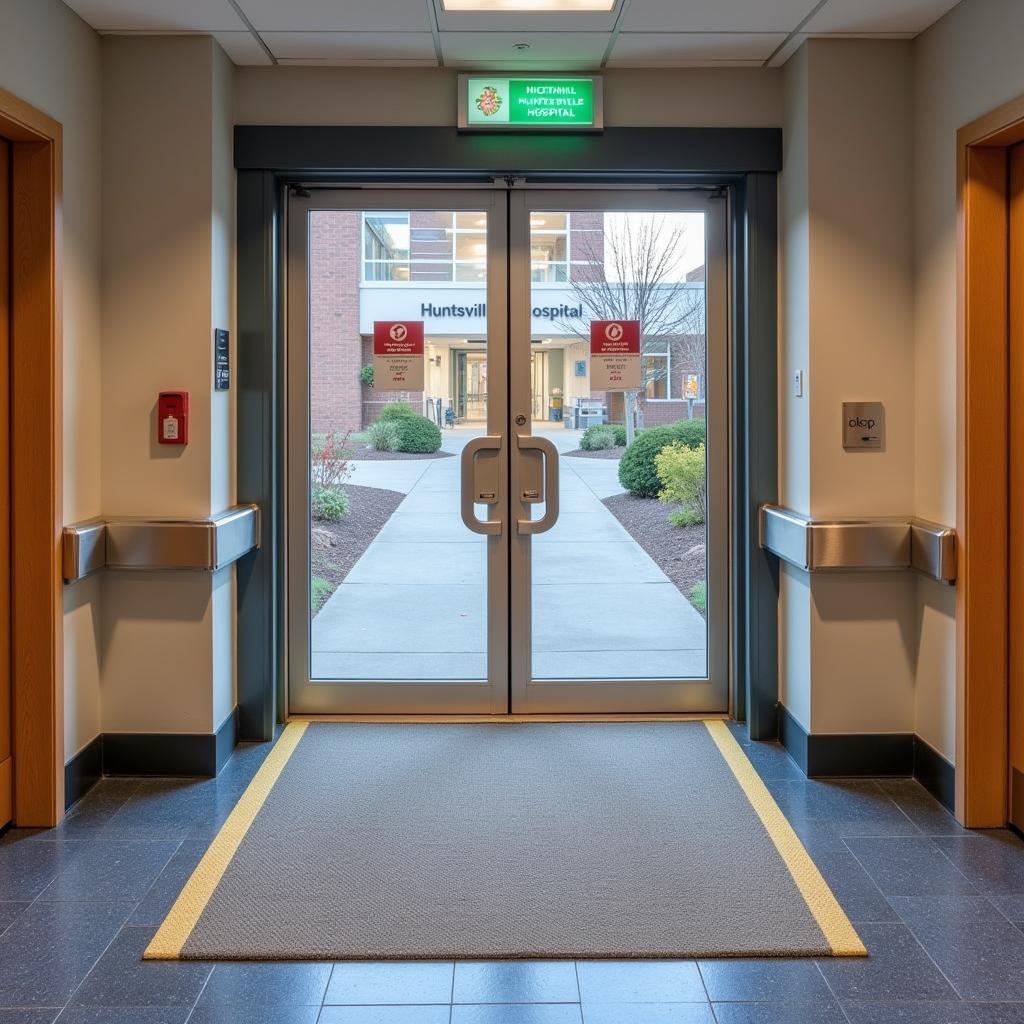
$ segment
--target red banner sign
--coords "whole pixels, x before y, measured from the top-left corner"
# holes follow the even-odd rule
[[[380,391],[422,391],[424,386],[424,325],[422,321],[375,321],[373,338],[374,366],[374,389]]]
[[[590,385],[591,391],[616,391],[639,390],[641,385],[640,349],[641,337],[640,321],[635,320],[599,320],[591,322],[591,340]]]

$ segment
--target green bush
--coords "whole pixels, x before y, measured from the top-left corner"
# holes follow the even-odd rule
[[[330,581],[322,577],[317,576],[313,576],[311,582],[311,609],[314,614],[319,611],[322,606],[331,595],[334,588]]]
[[[350,507],[350,500],[348,494],[342,488],[334,489],[314,488],[311,497],[311,514],[314,519],[328,521],[338,521],[346,515]]]
[[[706,517],[706,465],[704,444],[691,449],[681,442],[675,442],[663,448],[655,457],[656,471],[662,486],[658,496],[661,501],[681,506],[670,514],[670,521],[677,526],[691,526],[703,523]]]
[[[440,429],[435,422],[423,416],[413,415],[396,420],[399,438],[398,451],[410,453],[432,453],[441,449],[442,437]]]
[[[655,467],[655,458],[662,449],[678,439],[670,427],[654,427],[639,433],[627,447],[619,464],[618,476],[622,486],[635,496],[652,498],[657,496],[662,486]]]
[[[690,589],[689,596],[690,601],[694,608],[702,614],[706,614],[707,606],[707,593],[706,582],[703,581],[696,584]]]
[[[392,421],[415,416],[417,415],[410,403],[402,401],[397,401],[386,405],[379,414],[376,422],[382,422]]]
[[[598,450],[605,450],[615,447],[626,445],[626,427],[622,424],[596,424],[587,428],[581,437],[580,448],[587,451]]]
[[[671,428],[679,442],[692,449],[706,443],[706,421],[702,419],[684,419],[673,424]]]
[[[374,367],[371,363],[362,367],[359,372],[359,378],[361,383],[371,388],[374,386]]]
[[[397,451],[400,439],[397,420],[378,420],[369,426],[365,432],[367,444],[374,450],[390,452]]]

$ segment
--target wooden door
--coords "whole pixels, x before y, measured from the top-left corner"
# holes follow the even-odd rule
[[[9,367],[10,313],[10,278],[11,146],[0,137],[0,829],[12,820],[13,794],[11,649],[10,472],[10,406]]]
[[[1017,828],[1024,829],[1024,143],[1009,150],[1009,403],[1009,478],[1010,503],[1009,556],[1009,768],[1008,791],[1010,795],[1009,819]]]

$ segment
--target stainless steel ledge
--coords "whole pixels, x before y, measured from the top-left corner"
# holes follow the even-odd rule
[[[216,516],[195,519],[104,517],[64,527],[62,541],[62,562],[64,582],[74,582],[102,569],[215,571],[233,562],[260,545],[260,513],[257,505],[239,505]]]
[[[950,585],[956,581],[956,539],[954,530],[928,521],[900,517],[815,519],[779,506],[763,505],[760,510],[760,544],[763,549],[808,572],[851,571],[890,571],[913,570]]]

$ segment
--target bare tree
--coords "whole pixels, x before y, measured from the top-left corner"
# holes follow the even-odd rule
[[[627,215],[615,219],[605,217],[603,230],[572,233],[571,269],[568,283],[583,311],[582,320],[638,320],[641,325],[641,391],[666,378],[670,360],[646,359],[642,356],[671,352],[674,359],[681,361],[683,373],[702,374],[706,357],[704,288],[695,288],[678,279],[678,269],[685,246],[686,229],[655,214]],[[626,392],[627,437],[631,441],[638,417],[637,392]],[[557,325],[567,333],[589,341],[589,331],[582,329],[579,321],[562,320]]]

